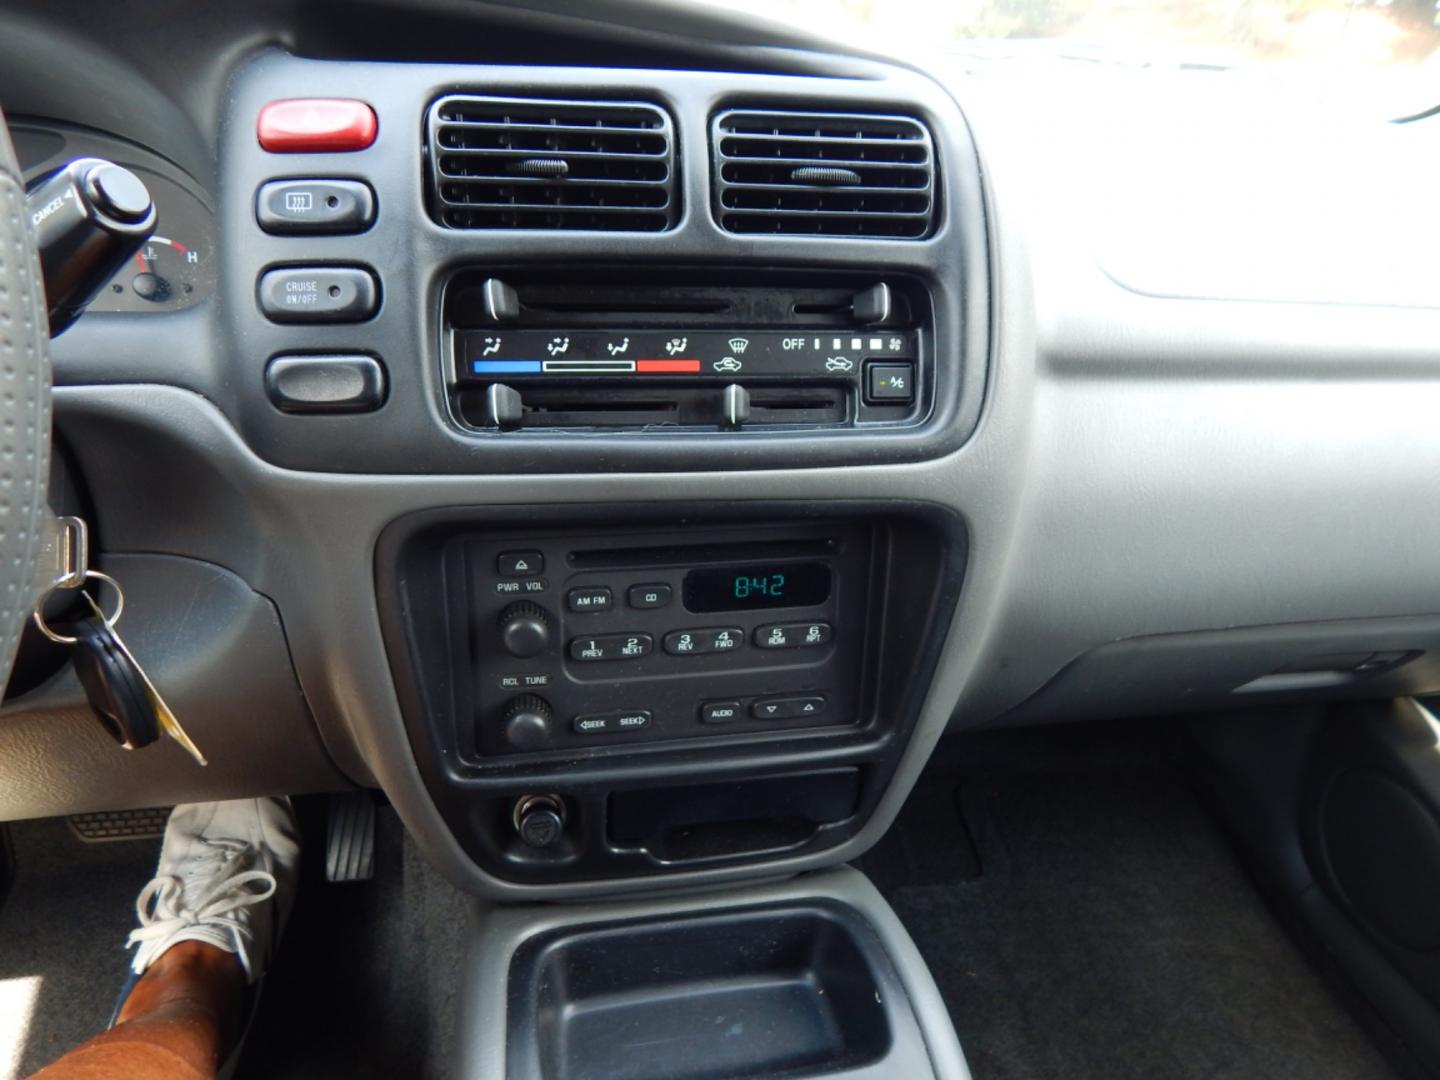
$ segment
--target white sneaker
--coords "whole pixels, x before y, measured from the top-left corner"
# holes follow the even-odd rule
[[[264,798],[176,806],[168,820],[155,878],[141,891],[136,905],[140,926],[130,934],[127,945],[139,945],[131,967],[138,977],[169,947],[183,941],[205,942],[238,956],[251,985],[263,975],[291,907],[299,864],[298,828],[288,799]]]

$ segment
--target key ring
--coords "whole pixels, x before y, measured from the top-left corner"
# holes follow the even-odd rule
[[[107,627],[113,628],[119,621],[124,609],[124,596],[122,588],[114,578],[102,572],[87,569],[84,573],[84,581],[97,580],[109,585],[114,591],[116,598],[115,610],[109,617],[101,616]],[[47,623],[43,615],[44,604],[56,589],[52,588],[44,593],[36,604],[32,612],[32,617],[38,629],[49,639],[58,644],[70,646],[78,643],[78,637],[57,634]]]

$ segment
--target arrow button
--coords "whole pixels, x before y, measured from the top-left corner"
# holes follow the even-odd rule
[[[817,716],[825,712],[828,702],[824,695],[814,695],[775,697],[757,699],[751,706],[751,715],[759,719],[787,719]]]

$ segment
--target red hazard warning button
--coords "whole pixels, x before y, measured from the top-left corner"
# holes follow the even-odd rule
[[[339,99],[292,99],[268,103],[261,109],[257,122],[257,139],[264,150],[280,153],[357,151],[368,148],[374,141],[377,129],[376,113],[368,104],[357,100]]]

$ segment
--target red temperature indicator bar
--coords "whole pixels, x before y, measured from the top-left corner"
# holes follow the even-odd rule
[[[641,359],[636,361],[636,373],[699,373],[701,366],[701,361],[697,359]]]

